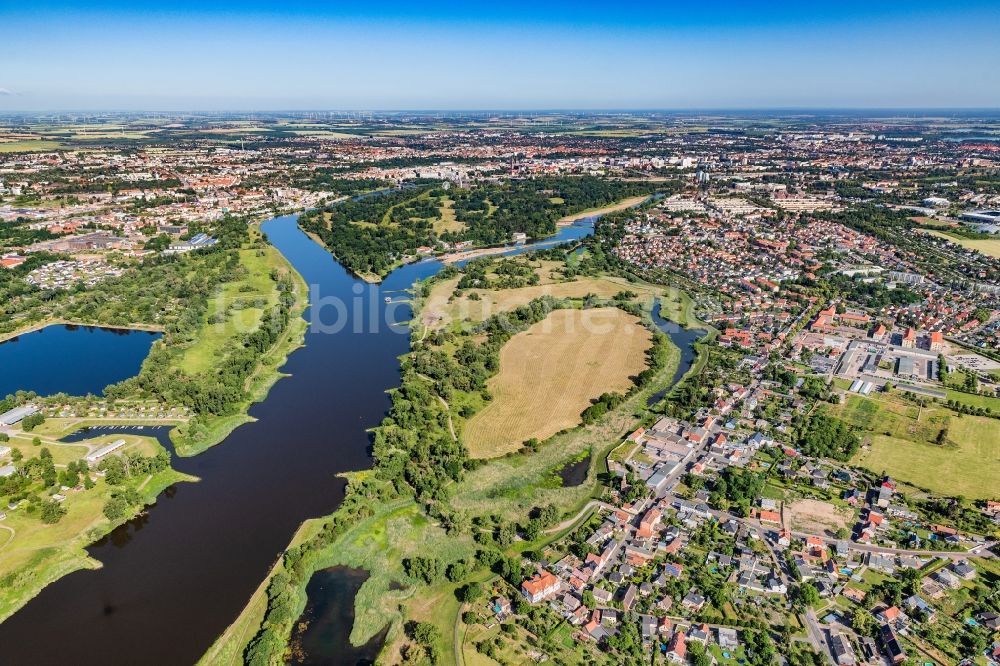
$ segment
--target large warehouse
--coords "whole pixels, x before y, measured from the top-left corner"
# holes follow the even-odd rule
[[[24,405],[10,410],[0,415],[0,426],[5,425],[14,425],[27,417],[38,412],[38,408],[33,405]]]

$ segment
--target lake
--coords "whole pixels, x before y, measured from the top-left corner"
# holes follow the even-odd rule
[[[406,300],[383,301],[440,270],[442,264],[430,259],[398,268],[377,286],[355,278],[298,228],[293,215],[267,220],[261,228],[311,287],[308,318],[317,323],[306,332],[305,346],[292,352],[282,370],[290,375],[276,383],[265,400],[249,409],[255,421],[242,426],[219,444],[193,458],[173,457],[173,467],[202,480],[171,486],[140,518],[125,524],[87,549],[103,565],[101,569],[75,572],[52,584],[0,626],[4,664],[132,664],[143,661],[167,664],[194,664],[237,616],[304,520],[332,513],[343,499],[345,483],[337,473],[371,466],[369,429],[380,422],[391,404],[386,390],[399,385],[399,357],[409,349],[408,321],[413,314]],[[323,638],[354,596],[348,591],[330,592],[336,581],[322,580],[311,587],[312,622],[321,635],[302,635],[300,643],[313,650],[302,658],[328,664],[352,664],[365,657],[352,648]],[[592,219],[561,228],[558,237],[543,242],[548,245],[585,236],[592,231]],[[342,594],[340,603],[326,603],[316,595]],[[151,432],[169,447],[169,441],[160,430]],[[532,246],[509,248],[512,253],[528,251]],[[338,301],[352,306],[340,309]]]
[[[51,325],[44,328],[17,336],[0,344],[0,398],[20,390],[33,391],[41,395],[50,395],[61,392],[77,396],[89,394],[101,395],[105,387],[136,375],[154,342],[161,337],[161,333],[124,329],[70,325]]]

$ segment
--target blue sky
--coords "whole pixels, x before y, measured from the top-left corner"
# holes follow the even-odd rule
[[[115,1],[67,2],[40,0],[18,3],[0,0],[0,110],[122,109],[167,110],[398,109],[636,109],[838,107],[1000,107],[1000,2],[965,1],[959,9],[940,2],[731,2],[727,0],[704,2],[494,2],[483,8],[474,2],[275,2],[220,0],[176,2]]]

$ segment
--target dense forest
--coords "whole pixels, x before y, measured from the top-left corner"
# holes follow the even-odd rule
[[[341,264],[357,274],[385,275],[399,258],[415,251],[417,247],[432,244],[433,225],[427,220],[409,221],[405,224],[393,223],[384,224],[383,220],[394,207],[415,198],[431,188],[417,189],[406,189],[360,199],[353,199],[330,205],[322,209],[306,212],[299,217],[299,223],[304,230],[317,236],[333,253]]]
[[[804,454],[814,457],[828,457],[841,461],[847,461],[860,449],[860,440],[847,423],[841,420],[822,413],[815,413],[808,421],[799,433],[797,443]]]
[[[617,181],[587,176],[579,177],[546,177],[527,180],[513,180],[502,183],[494,183],[454,193],[456,219],[466,224],[466,231],[452,236],[444,235],[445,240],[471,239],[483,244],[494,244],[507,241],[515,231],[525,233],[533,239],[554,234],[558,219],[587,209],[603,207],[632,196],[651,194],[655,189],[648,183]]]

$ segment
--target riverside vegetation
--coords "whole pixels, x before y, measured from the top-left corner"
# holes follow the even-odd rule
[[[49,291],[29,289],[7,302],[7,330],[22,330],[52,321],[128,327],[144,327],[163,331],[163,338],[154,345],[137,376],[104,389],[108,400],[150,400],[187,407],[195,416],[172,434],[180,452],[191,454],[221,440],[243,417],[242,413],[278,376],[276,368],[301,334],[300,321],[292,316],[302,308],[304,287],[276,250],[268,245],[258,230],[237,218],[225,218],[214,231],[220,242],[214,247],[189,254],[157,256],[131,268],[121,277],[107,280],[94,288]]]
[[[614,298],[544,296],[476,323],[472,321],[413,337],[410,354],[403,358],[401,386],[392,393],[392,410],[374,433],[375,468],[351,475],[346,498],[336,514],[306,523],[244,612],[203,658],[203,663],[273,664],[282,661],[296,620],[305,604],[305,587],[315,570],[335,564],[362,566],[373,574],[358,594],[352,643],[362,644],[388,626],[384,656],[393,662],[420,663],[443,661],[451,651],[452,626],[462,600],[481,594],[480,582],[498,574],[517,586],[522,578],[521,555],[553,539],[548,532],[563,516],[577,511],[599,490],[598,471],[621,432],[648,413],[645,400],[673,375],[679,356],[677,348],[653,324],[648,312],[654,300],[637,301],[637,293],[624,289]],[[472,459],[465,442],[451,433],[493,400],[487,381],[498,372],[500,352],[511,338],[559,311],[616,308],[642,321],[651,340],[645,369],[634,377],[634,384],[624,393],[605,393],[579,415],[576,426],[562,430],[545,443],[530,439],[517,450],[493,459]],[[584,483],[568,489],[553,481],[556,469],[591,453],[591,468]],[[437,283],[479,272],[486,266],[478,262],[465,273],[451,266],[417,288],[418,299],[426,300]],[[598,275],[600,268],[592,261],[574,271]],[[533,258],[567,257],[564,250],[535,254]],[[509,267],[500,273],[520,272]]]
[[[95,287],[45,292],[32,287],[7,292],[5,328],[19,331],[53,321],[151,328],[163,331],[163,337],[153,345],[137,376],[105,388],[103,404],[173,405],[186,407],[189,419],[172,418],[178,425],[171,433],[178,453],[191,455],[217,442],[247,418],[246,410],[280,375],[277,370],[292,347],[299,344],[305,323],[298,315],[304,302],[304,284],[256,228],[237,218],[226,218],[212,231],[220,241],[213,247],[184,255],[158,255]],[[9,512],[2,537],[9,533],[0,570],[0,619],[14,612],[49,583],[76,569],[96,567],[83,548],[140,511],[170,484],[191,478],[171,470],[168,452],[153,439],[125,437],[129,445],[122,457],[112,456],[96,466],[86,464],[84,454],[107,441],[99,438],[69,445],[56,440],[85,425],[100,425],[100,419],[53,418],[45,421],[39,413],[22,422],[20,430],[4,437],[12,448],[15,474],[0,480],[0,497]],[[60,395],[44,398],[21,391],[0,401],[0,411],[30,402],[89,413],[97,397]]]
[[[441,243],[471,241],[477,245],[494,245],[509,241],[513,233],[525,233],[530,238],[540,238],[554,234],[558,221],[565,216],[614,203],[626,198],[651,193],[654,189],[651,184],[584,177],[548,177],[483,184],[471,189],[452,188],[446,191],[439,184],[414,181],[412,188],[336,203],[304,214],[298,219],[302,228],[320,239],[346,268],[365,279],[378,280],[415,253],[419,247],[434,247]],[[442,218],[445,207],[459,228],[444,230],[434,223]]]

